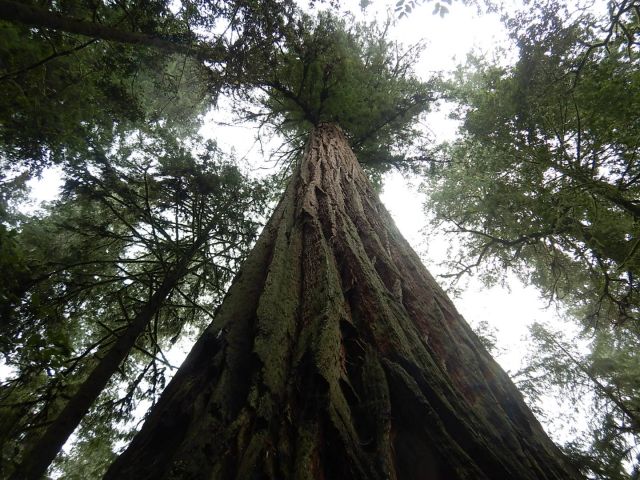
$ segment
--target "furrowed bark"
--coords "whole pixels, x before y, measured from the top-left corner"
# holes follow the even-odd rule
[[[540,426],[503,370],[495,363],[396,228],[358,164],[343,133],[334,125],[321,125],[313,131],[304,156],[282,200],[225,299],[216,318],[195,347],[128,448],[108,470],[105,479],[425,479],[515,479],[530,480],[579,478]]]
[[[32,447],[27,450],[18,466],[11,475],[10,480],[37,480],[42,478],[51,463],[69,437],[78,426],[120,365],[126,358],[140,336],[178,282],[185,274],[194,256],[206,241],[207,236],[203,232],[167,273],[159,287],[103,357],[99,361],[83,382],[75,394],[71,397],[62,410]]]

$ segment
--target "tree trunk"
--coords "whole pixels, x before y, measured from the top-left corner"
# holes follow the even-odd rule
[[[71,434],[75,430],[121,364],[127,357],[135,343],[176,285],[185,274],[194,256],[205,242],[208,236],[208,231],[202,233],[167,273],[159,287],[103,357],[99,359],[96,365],[74,395],[68,401],[60,413],[46,429],[33,446],[26,451],[21,462],[10,477],[13,480],[38,480],[44,476],[47,469]]]
[[[115,462],[106,473],[106,479],[429,479],[436,480],[475,479],[570,479],[578,477],[525,405],[517,389],[484,348],[396,228],[358,164],[343,134],[336,126],[324,124],[313,131],[304,156],[284,196],[232,286],[211,326],[206,330],[126,451]]]

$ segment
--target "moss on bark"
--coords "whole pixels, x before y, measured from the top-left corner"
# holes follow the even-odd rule
[[[227,296],[214,323],[201,338],[135,439],[110,469],[105,478],[274,479],[569,479],[578,477],[538,424],[512,383],[487,352],[401,236],[359,166],[342,132],[334,125],[321,125],[312,133],[305,155],[281,202]]]

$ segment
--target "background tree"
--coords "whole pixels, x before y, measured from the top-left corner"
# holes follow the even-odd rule
[[[637,460],[638,430],[640,409],[638,404],[639,366],[636,353],[638,346],[637,338],[620,329],[608,330],[600,329],[590,339],[586,334],[573,339],[562,332],[540,324],[534,324],[531,328],[531,335],[534,342],[526,362],[527,366],[515,374],[515,381],[530,403],[539,409],[552,391],[554,397],[562,398],[576,406],[575,414],[563,419],[564,423],[578,426],[586,420],[586,432],[577,431],[565,448],[579,467],[591,478],[606,479],[628,479],[630,471],[637,476],[638,466]],[[593,400],[585,404],[585,397]]]
[[[138,124],[160,123],[179,126],[192,122],[213,105],[222,86],[229,87],[252,71],[246,66],[263,62],[281,36],[291,9],[290,2],[191,2],[171,8],[169,2],[130,3],[70,2],[43,7],[35,3],[4,0],[0,4],[0,51],[3,61],[0,68],[2,119],[0,131],[3,161],[24,161],[37,170],[45,164],[69,161],[85,150],[86,138],[103,145],[110,142],[116,133],[135,129]],[[225,33],[211,39],[197,31],[217,29]]]
[[[210,315],[244,251],[252,242],[267,189],[246,179],[229,163],[222,162],[214,144],[204,145],[196,158],[189,151],[187,146],[170,138],[142,136],[136,141],[124,141],[113,158],[100,157],[69,173],[66,198],[52,208],[51,216],[22,227],[21,238],[32,252],[29,265],[38,271],[12,321],[4,327],[7,334],[6,364],[15,366],[18,374],[4,385],[5,416],[14,424],[5,433],[14,438],[5,451],[12,462],[17,459],[12,442],[27,443],[23,431],[37,437],[46,425],[46,447],[53,445],[51,425],[66,423],[73,430],[69,417],[79,418],[101,390],[94,377],[96,369],[102,370],[105,383],[134,347],[133,359],[122,367],[123,379],[111,384],[124,395],[107,392],[100,419],[104,427],[127,416],[142,399],[153,400],[164,384],[164,370],[172,366],[162,352],[176,342],[184,330],[201,327],[202,316]],[[115,345],[120,350],[105,372],[105,363]],[[30,455],[42,463],[46,456],[38,451]],[[36,474],[23,471],[17,476],[38,478]],[[83,399],[84,407],[77,406],[76,397]],[[63,442],[70,431],[55,438]],[[15,422],[16,415],[28,423]],[[94,398],[86,393],[87,388],[92,389]]]
[[[535,284],[549,301],[558,301],[596,337],[589,347],[595,349],[579,362],[585,369],[597,371],[596,351],[601,340],[621,356],[638,339],[640,241],[638,228],[639,182],[637,109],[640,96],[636,53],[637,43],[637,7],[632,2],[610,3],[607,18],[601,19],[587,12],[569,12],[563,6],[551,1],[527,13],[518,14],[506,20],[519,51],[516,65],[507,68],[476,58],[458,72],[449,89],[451,95],[460,105],[457,116],[462,120],[461,139],[445,147],[445,157],[428,182],[430,208],[438,224],[463,238],[459,255],[451,263],[454,278],[479,271],[490,284],[509,271],[515,271],[526,284]],[[567,359],[541,367],[550,357],[541,353],[533,368],[559,372],[546,378],[529,371],[541,390],[547,380],[555,379],[562,388],[585,389],[592,391],[596,409],[603,404],[612,405],[616,413],[607,420],[614,431],[623,419],[625,434],[587,442],[599,446],[579,455],[601,455],[593,462],[610,465],[607,474],[590,469],[592,475],[624,475],[620,462],[634,461],[629,447],[637,436],[637,426],[596,383],[568,373],[581,371]],[[605,418],[598,415],[593,433],[603,432]],[[623,363],[612,365],[619,377],[627,375]],[[629,336],[628,341],[604,341]],[[552,344],[541,342],[542,353]]]
[[[579,25],[556,31],[543,42],[532,44],[535,37],[529,36],[522,40],[520,61],[512,71],[481,64],[456,91],[464,107],[463,139],[450,147],[451,165],[442,169],[433,188],[432,207],[438,219],[448,222],[468,238],[459,270],[473,269],[477,259],[493,258],[496,273],[506,266],[514,266],[527,279],[541,287],[549,298],[560,298],[581,309],[585,317],[619,323],[636,320],[638,304],[637,212],[638,184],[634,117],[637,98],[638,71],[626,56],[625,44],[611,45],[611,53],[593,54],[585,62],[582,55],[567,57],[576,44],[594,39],[577,37]],[[580,62],[580,75],[571,74]]]
[[[38,436],[93,367],[90,357],[101,358],[166,274],[180,249],[188,248],[189,235],[203,229],[212,212],[218,214],[217,236],[199,251],[180,294],[173,292],[136,346],[131,368],[121,371],[129,383],[124,396],[112,394],[123,386],[115,384],[105,394],[107,403],[120,407],[113,416],[121,419],[132,411],[134,400],[152,398],[164,383],[160,337],[177,342],[190,320],[200,319],[218,299],[242,251],[251,241],[258,214],[264,209],[265,188],[233,178],[231,166],[217,181],[190,160],[187,152],[174,141],[193,131],[200,116],[213,105],[222,86],[232,85],[239,73],[247,75],[249,59],[256,64],[273,47],[288,16],[289,2],[205,2],[169,8],[167,3],[115,4],[67,2],[44,7],[30,2],[0,2],[2,57],[0,82],[5,83],[0,134],[3,191],[10,192],[14,202],[26,180],[53,163],[62,165],[67,181],[67,200],[52,212],[51,223],[11,217],[3,208],[2,257],[12,278],[1,291],[4,308],[3,326],[6,365],[17,368],[3,390],[7,435],[3,439],[5,458],[14,462],[20,457],[14,447]],[[163,146],[156,141],[156,155],[176,154],[171,165],[148,162],[144,172],[135,166],[146,147],[143,142],[122,155],[130,155],[128,168],[109,166],[106,153],[152,125],[166,130]],[[226,183],[236,188],[233,209],[227,200],[216,209],[206,205],[215,192],[221,201]],[[104,406],[92,433],[113,430]],[[226,32],[216,39],[193,32],[204,28]],[[88,196],[89,177],[100,198]],[[151,371],[153,380],[141,387],[141,379]],[[116,179],[123,175],[138,191]],[[106,178],[94,177],[96,167]],[[225,242],[235,245],[230,250],[222,247]],[[181,176],[171,184],[171,175]],[[22,263],[22,248],[28,250]]]

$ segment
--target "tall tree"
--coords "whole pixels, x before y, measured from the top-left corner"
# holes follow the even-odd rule
[[[217,317],[196,345],[127,451],[112,465],[105,478],[249,478],[423,478],[578,478],[546,435],[507,376],[493,360],[400,235],[357,162],[343,133],[333,124],[320,124],[313,130],[307,149],[283,198],[224,301]]]
[[[372,129],[366,137],[382,146],[424,109],[429,87],[414,80],[409,69],[396,68],[389,44],[382,37],[369,42],[333,18],[320,18],[302,46],[285,52],[289,61],[266,82],[283,124],[309,132],[305,152],[296,164],[286,192],[231,287],[214,320],[201,337],[128,448],[109,469],[105,478],[351,478],[355,479],[422,478],[446,479],[477,478],[567,479],[579,477],[542,430],[513,384],[491,357],[399,233],[352,152],[347,138]],[[371,105],[366,95],[380,94],[380,103]],[[335,123],[353,126],[346,134]],[[408,107],[385,110],[386,104]]]

